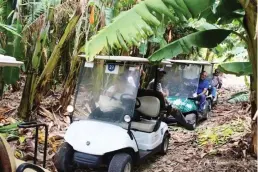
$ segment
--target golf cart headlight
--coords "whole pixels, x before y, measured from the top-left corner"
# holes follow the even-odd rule
[[[131,121],[131,117],[129,115],[125,115],[124,117],[124,121],[128,123]]]
[[[67,111],[70,113],[74,111],[74,107],[72,105],[68,105],[67,107]]]

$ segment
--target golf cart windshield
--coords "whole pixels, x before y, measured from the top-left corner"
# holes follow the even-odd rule
[[[166,65],[165,69],[167,73],[165,76],[164,81],[169,92],[169,97],[175,97],[186,98],[193,97],[193,94],[197,92],[197,91],[199,80],[201,70],[201,66],[200,65],[190,64],[186,64],[174,63],[170,66]]]
[[[140,74],[138,66],[126,64],[121,65],[117,64],[105,63],[104,60],[100,60],[93,63],[85,63],[84,67],[81,70],[77,92],[75,98],[75,111],[72,117],[80,120],[85,119],[91,119],[103,121],[111,123],[119,123],[123,121],[125,115],[129,115],[132,117],[134,112],[137,94],[139,83]]]

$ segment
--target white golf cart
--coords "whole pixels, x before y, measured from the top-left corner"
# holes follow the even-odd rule
[[[167,124],[161,121],[164,110],[164,99],[161,94],[152,90],[138,90],[140,81],[140,72],[142,64],[148,64],[148,60],[143,58],[114,56],[97,56],[93,62],[86,62],[82,65],[73,106],[69,105],[67,109],[71,114],[72,118],[72,122],[65,135],[65,141],[60,148],[54,158],[54,163],[58,171],[63,172],[73,171],[77,169],[97,168],[103,166],[108,168],[108,172],[131,172],[133,165],[138,163],[150,155],[158,152],[163,154],[167,153],[170,135]]]
[[[49,172],[49,171],[36,165],[22,161],[14,157],[14,154],[11,149],[10,146],[3,136],[0,133],[0,171],[3,172],[15,172],[13,171],[20,172],[25,172]],[[19,67],[24,63],[20,61],[15,61],[17,60],[13,57],[7,56],[0,54],[0,68],[5,67]]]

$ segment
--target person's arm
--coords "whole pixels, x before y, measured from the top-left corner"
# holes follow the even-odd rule
[[[157,85],[157,91],[161,92],[164,97],[167,97],[168,95],[162,88],[161,84],[159,82]]]
[[[168,95],[169,97],[169,91],[166,87],[164,90],[167,97]]]
[[[106,91],[104,95],[111,97],[113,97],[113,96],[115,93],[115,86],[110,86],[112,87],[109,87],[107,91]]]
[[[203,91],[198,95],[202,95],[206,94],[207,91],[209,86],[209,82],[205,82],[205,85]]]
[[[222,84],[222,79],[219,75],[218,77],[218,82],[221,86]]]
[[[206,93],[208,89],[206,88],[204,88],[203,92],[202,92],[198,95],[202,95],[206,94]]]

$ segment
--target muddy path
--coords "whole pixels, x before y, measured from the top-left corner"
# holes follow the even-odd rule
[[[233,93],[246,90],[245,86],[243,82],[239,82],[239,78],[230,76],[225,78],[224,79],[224,86],[220,92],[219,103],[212,111],[211,116],[208,120],[201,123],[195,131],[188,131],[182,128],[175,126],[169,126],[170,130],[171,136],[168,154],[164,156],[156,156],[147,160],[145,163],[135,168],[135,172],[209,172],[207,171],[216,172],[257,172],[257,160],[250,156],[247,148],[248,140],[248,134],[250,131],[250,119],[248,111],[249,105],[245,103],[233,104],[227,103],[227,100]],[[203,133],[207,134],[206,138],[209,137],[209,142],[205,144],[200,143],[201,137]],[[225,138],[225,134],[228,137],[220,143],[216,142],[222,138]],[[213,138],[215,134],[220,132],[223,131],[221,135],[218,134],[216,139]],[[227,131],[235,131],[229,137]]]

